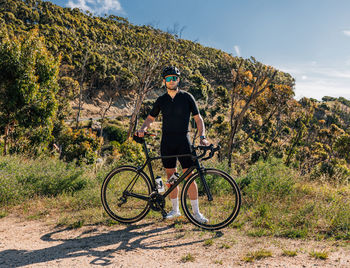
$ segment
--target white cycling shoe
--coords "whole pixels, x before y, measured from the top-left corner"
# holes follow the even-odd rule
[[[200,223],[204,224],[209,222],[209,220],[204,216],[200,213],[196,213],[194,214],[193,215],[194,219]]]
[[[177,217],[181,216],[181,215],[180,211],[172,211],[174,210],[170,211],[166,216],[165,219],[173,219]]]

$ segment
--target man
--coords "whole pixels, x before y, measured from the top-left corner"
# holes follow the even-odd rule
[[[195,120],[200,136],[200,144],[208,147],[209,143],[205,136],[205,129],[202,117],[200,116],[196,102],[193,96],[187,92],[178,89],[178,85],[180,81],[180,72],[176,66],[168,66],[162,71],[163,82],[167,90],[162,96],[158,97],[150,113],[139,130],[135,134],[136,136],[143,137],[145,132],[150,126],[160,112],[162,112],[163,118],[162,127],[161,156],[167,156],[185,154],[191,154],[191,146],[188,131],[189,121],[191,112]],[[190,185],[189,191],[189,195],[194,216],[198,222],[205,223],[209,221],[199,212],[198,203],[198,189],[195,182]],[[170,219],[180,216],[178,194],[179,190],[179,186],[170,193],[172,205],[172,209],[165,218]],[[162,159],[163,166],[166,170],[168,180],[177,170],[176,165],[177,157]],[[194,165],[193,161],[191,157],[179,157],[179,161],[185,173],[188,168]]]

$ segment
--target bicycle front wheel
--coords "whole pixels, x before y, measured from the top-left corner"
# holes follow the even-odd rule
[[[224,172],[216,169],[203,169],[203,175],[205,180],[211,193],[212,197],[211,201],[208,200],[208,196],[198,172],[187,180],[182,190],[181,199],[183,209],[186,216],[192,223],[199,227],[209,230],[215,230],[223,228],[230,224],[238,215],[241,203],[241,196],[239,188],[237,184],[231,176]],[[193,194],[191,196],[194,200],[193,193],[197,187],[198,190],[198,211],[194,201],[191,202],[189,193]],[[199,211],[201,215],[197,215]]]
[[[113,219],[123,223],[132,223],[140,220],[148,214],[150,207],[147,199],[151,192],[151,184],[147,176],[142,172],[137,171],[136,167],[130,166],[121,166],[111,171],[104,180],[101,191],[101,198],[103,206],[108,215],[113,218]]]

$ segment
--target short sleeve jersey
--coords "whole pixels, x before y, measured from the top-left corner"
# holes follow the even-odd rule
[[[150,113],[151,117],[156,117],[161,111],[163,117],[162,130],[163,134],[187,134],[188,130],[189,121],[191,112],[193,116],[199,114],[198,108],[195,100],[193,96],[189,93],[185,91],[179,90],[179,91],[172,100],[171,96],[167,92],[161,96],[157,98]]]

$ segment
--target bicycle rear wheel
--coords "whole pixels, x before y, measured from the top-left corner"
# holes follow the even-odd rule
[[[136,168],[132,166],[121,166],[111,171],[104,180],[101,191],[101,198],[103,206],[108,215],[113,218],[113,219],[123,223],[132,223],[140,220],[148,214],[150,207],[147,199],[151,192],[151,184],[147,176],[142,172],[138,172]]]
[[[241,196],[239,188],[233,178],[224,172],[216,169],[204,169],[203,174],[212,195],[213,200],[209,201],[201,179],[199,173],[195,174],[187,180],[182,190],[181,199],[183,209],[186,216],[193,224],[204,229],[211,230],[215,230],[223,228],[230,224],[238,215],[241,203]],[[208,221],[206,222],[198,217],[198,215],[192,207],[188,192],[191,184],[197,184],[198,192],[198,203],[200,212]]]

